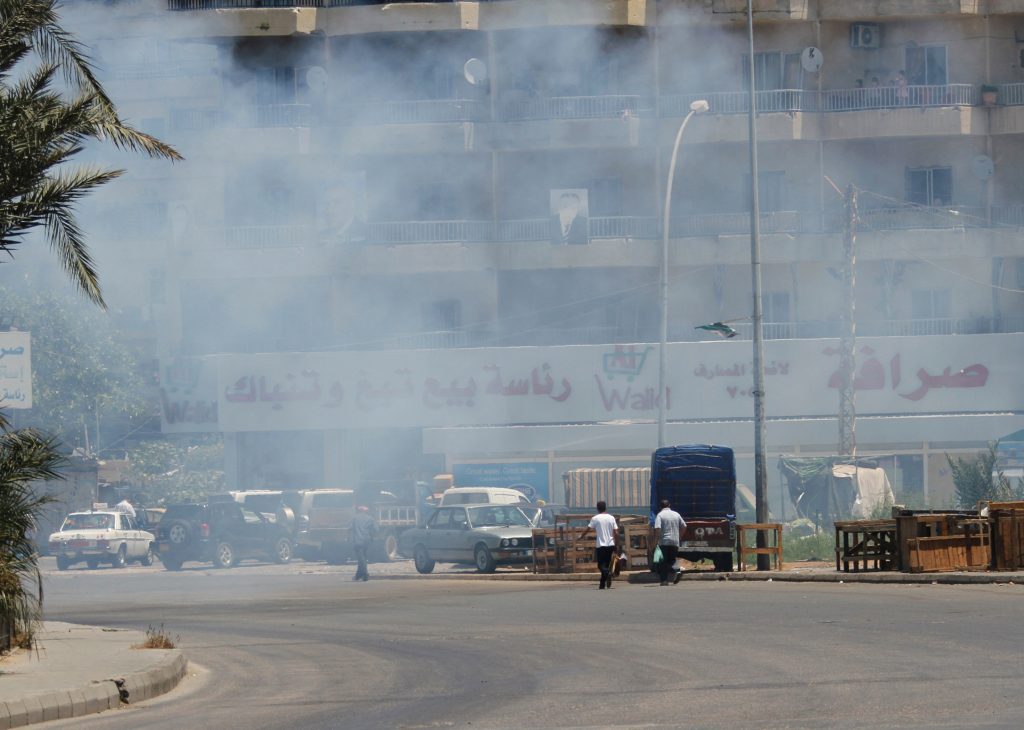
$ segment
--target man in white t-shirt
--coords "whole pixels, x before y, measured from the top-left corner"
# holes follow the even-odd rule
[[[663,560],[657,566],[662,587],[668,585],[668,577],[676,562],[681,536],[686,527],[686,523],[680,514],[672,510],[668,500],[663,499],[660,503],[661,508],[655,519],[654,525],[656,541],[662,552]],[[673,584],[678,583],[681,577],[681,571],[676,570]]]
[[[619,536],[617,523],[614,517],[606,512],[607,507],[605,501],[597,501],[597,514],[592,517],[588,525],[580,536],[581,540],[594,530],[596,538],[596,559],[601,575],[599,589],[612,588],[612,577],[611,562],[617,548]]]

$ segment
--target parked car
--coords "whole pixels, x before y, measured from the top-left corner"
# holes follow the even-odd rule
[[[514,489],[497,487],[453,487],[444,491],[439,506],[446,506],[462,504],[504,504],[527,505],[529,501],[525,494]]]
[[[524,512],[534,527],[550,527],[554,526],[555,520],[555,516],[569,513],[568,506],[560,504],[540,504],[532,503],[527,505],[519,505],[520,509]]]
[[[155,533],[157,527],[166,509],[161,507],[149,507],[147,508],[136,508],[136,520],[140,528],[147,531]]]
[[[407,530],[399,537],[399,553],[412,558],[419,573],[431,573],[437,561],[474,564],[480,572],[489,573],[494,571],[497,565],[531,561],[533,552],[532,523],[517,505],[440,506],[424,526]]]
[[[154,535],[141,529],[129,515],[114,511],[71,512],[65,519],[59,531],[49,536],[48,545],[50,554],[55,555],[59,570],[66,570],[73,564],[84,561],[90,569],[97,569],[101,563],[108,563],[117,568],[125,567],[129,562],[136,561],[148,566],[152,564]]]
[[[227,568],[235,566],[243,558],[269,559],[282,564],[290,562],[294,551],[293,540],[285,528],[260,513],[244,508],[229,496],[222,499],[214,499],[201,503],[169,505],[159,525],[156,542],[157,553],[167,570],[179,570],[186,561],[210,561],[216,567]]]

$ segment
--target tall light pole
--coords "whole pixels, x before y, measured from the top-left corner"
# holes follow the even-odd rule
[[[661,325],[660,329],[658,403],[658,448],[665,446],[666,406],[667,395],[666,390],[666,374],[669,302],[668,297],[669,233],[671,197],[679,148],[688,123],[694,115],[708,111],[709,105],[706,100],[695,100],[690,105],[690,111],[686,116],[678,129],[673,148],[668,175],[663,214],[663,228],[660,276]]]
[[[764,524],[769,520],[765,442],[764,384],[761,275],[759,227],[759,182],[757,150],[755,68],[753,24],[753,0],[747,0],[748,57],[749,67],[749,106],[748,115],[751,193],[750,225],[751,229],[751,266],[753,301],[753,314],[754,422],[755,492],[756,522]],[[770,570],[770,556],[764,554],[757,557],[758,570]],[[763,532],[757,531],[757,547],[765,547],[765,536]]]

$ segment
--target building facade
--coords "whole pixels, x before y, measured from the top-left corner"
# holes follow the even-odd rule
[[[385,3],[349,0],[129,0],[110,4],[70,3],[69,11],[95,48],[110,92],[129,118],[178,147],[186,163],[133,162],[130,184],[101,192],[89,206],[93,229],[140,274],[124,285],[159,335],[165,431],[223,431],[232,487],[335,485],[425,477],[442,470],[533,475],[537,491],[557,500],[566,467],[646,463],[656,439],[654,420],[664,397],[670,442],[717,442],[736,447],[744,479],[752,481],[747,37],[744,0],[594,0]],[[965,452],[1024,427],[1024,392],[1018,372],[1024,327],[1024,0],[763,0],[754,3],[769,455],[835,453],[838,436],[835,369],[843,308],[844,189],[856,187],[857,453],[879,456],[904,502],[942,506],[953,499],[945,454]],[[710,104],[687,128],[671,200],[668,394],[657,393],[661,224],[671,143],[695,100]],[[740,337],[723,343],[697,325],[729,321]],[[791,511],[771,471],[772,511]]]

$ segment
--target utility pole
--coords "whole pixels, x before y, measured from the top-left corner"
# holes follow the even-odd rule
[[[764,384],[761,280],[759,206],[759,177],[757,151],[756,104],[756,68],[754,50],[753,19],[753,0],[747,0],[749,91],[748,125],[751,183],[751,265],[753,304],[753,372],[755,489],[756,522],[763,524],[769,522],[765,441]],[[770,570],[770,555],[760,553],[757,557],[757,570]],[[761,531],[757,531],[757,547],[762,548],[766,546],[766,535]]]
[[[840,335],[840,365],[841,383],[839,391],[839,436],[838,451],[840,456],[856,457],[856,441],[855,430],[856,416],[854,382],[855,372],[856,321],[855,316],[855,274],[856,256],[855,252],[857,208],[857,193],[853,185],[848,185],[845,194],[845,209],[846,213],[844,229],[842,273],[843,308],[842,313],[842,329]]]

